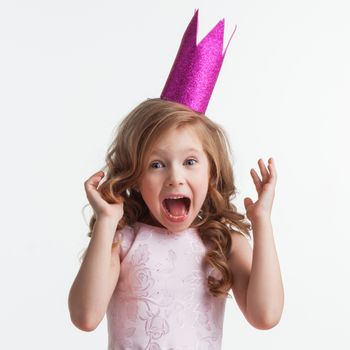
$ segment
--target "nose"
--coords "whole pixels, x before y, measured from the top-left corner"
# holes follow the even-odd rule
[[[179,185],[183,185],[185,181],[184,179],[184,175],[182,169],[178,166],[174,165],[174,166],[169,167],[169,171],[168,176],[166,181],[166,185],[175,187]]]

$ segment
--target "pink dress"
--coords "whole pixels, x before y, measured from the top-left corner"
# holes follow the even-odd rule
[[[134,228],[127,226],[122,230],[116,231],[116,236],[123,238],[120,251],[121,263],[119,279],[108,306],[106,314],[108,329],[108,350],[221,350],[223,323],[226,299],[215,298],[209,294],[207,284],[207,277],[209,273],[216,277],[212,268],[203,268],[202,261],[206,249],[199,236],[197,229],[189,228],[179,233],[171,233],[165,228],[153,226],[142,223],[135,223]]]

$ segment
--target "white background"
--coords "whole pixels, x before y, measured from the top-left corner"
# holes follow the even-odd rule
[[[220,19],[225,18],[225,44],[237,23],[237,30],[231,42],[206,114],[225,127],[229,135],[233,151],[235,181],[239,191],[235,203],[244,212],[243,197],[250,196],[256,201],[255,188],[249,173],[252,167],[258,170],[257,159],[275,157],[278,179],[272,219],[275,239],[284,280],[285,304],[282,319],[276,327],[267,331],[254,329],[243,317],[234,300],[227,300],[224,328],[223,350],[236,349],[349,349],[349,266],[349,155],[350,21],[347,1],[296,0],[181,1],[33,1],[1,1],[0,13],[1,221],[0,266],[1,270],[0,349],[107,349],[106,318],[94,332],[82,332],[70,322],[67,300],[69,289],[78,271],[80,254],[88,245],[88,227],[80,211],[87,202],[83,182],[104,165],[104,156],[118,122],[135,106],[146,98],[159,97],[178,49],[182,35],[195,10],[199,7],[199,41]]]

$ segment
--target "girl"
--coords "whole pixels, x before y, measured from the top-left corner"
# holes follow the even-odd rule
[[[240,309],[247,320],[254,328],[270,329],[279,322],[283,307],[283,286],[272,232],[271,215],[277,176],[274,161],[270,157],[267,169],[262,159],[258,161],[261,178],[253,168],[251,174],[259,198],[256,202],[249,198],[244,199],[247,219],[231,202],[236,194],[231,159],[231,148],[224,130],[201,112],[185,104],[163,98],[155,98],[139,103],[121,123],[106,156],[106,169],[92,175],[85,183],[86,194],[94,213],[90,221],[90,243],[84,254],[82,264],[69,293],[69,308],[71,320],[75,326],[84,331],[94,331],[106,313],[108,326],[108,349],[199,349],[220,349],[226,298],[231,290]],[[253,250],[245,236],[251,237],[250,230],[255,238]]]
[[[252,169],[251,173],[258,195],[257,202],[245,197],[244,204],[253,229],[254,241],[253,252],[243,233],[249,235],[250,226],[230,201],[236,193],[229,154],[230,146],[222,128],[205,116],[201,116],[182,105],[159,99],[151,99],[142,103],[121,123],[115,140],[110,147],[106,160],[108,166],[106,181],[99,186],[104,174],[101,170],[85,182],[87,197],[95,213],[90,223],[91,240],[80,270],[72,287],[69,301],[72,322],[80,329],[88,331],[95,330],[107,311],[109,338],[109,349],[204,349],[209,348],[220,349],[223,317],[227,293],[231,288],[237,302],[248,322],[258,329],[268,329],[277,324],[281,316],[283,301],[282,283],[274,244],[270,219],[277,175],[274,161],[270,158],[267,170],[262,160],[258,162],[262,178]]]

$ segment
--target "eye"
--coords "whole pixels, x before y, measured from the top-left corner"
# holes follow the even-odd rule
[[[154,169],[158,169],[162,167],[163,167],[163,166],[162,162],[158,161],[153,161],[152,163],[151,161],[150,167]],[[190,158],[189,160],[188,158],[185,162],[186,165],[196,165],[194,164],[199,162],[196,159]]]
[[[152,168],[156,168],[154,169],[159,168],[161,168],[159,166],[155,166],[153,165],[158,165],[162,163],[158,161],[155,161],[151,163],[150,166]]]
[[[198,162],[197,161],[197,160],[192,158],[191,159],[187,159],[186,162],[190,162],[191,161],[195,163],[193,163],[188,165],[193,165]]]

